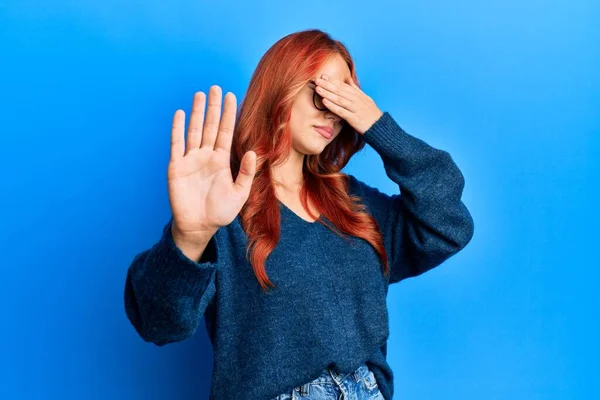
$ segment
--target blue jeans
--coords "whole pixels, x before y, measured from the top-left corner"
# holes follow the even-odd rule
[[[283,393],[271,400],[362,400],[385,400],[379,389],[375,378],[372,372],[368,368],[366,364],[363,364],[353,372],[348,374],[342,375],[328,368],[316,379],[295,388],[291,392]]]

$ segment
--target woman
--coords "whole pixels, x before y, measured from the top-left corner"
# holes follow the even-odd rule
[[[160,346],[191,337],[203,317],[215,353],[210,399],[225,399],[392,399],[394,376],[386,360],[389,331],[386,298],[389,285],[430,270],[461,250],[473,238],[473,219],[461,199],[465,179],[449,154],[403,131],[388,112],[384,112],[358,87],[354,63],[344,45],[318,29],[293,33],[276,42],[260,60],[237,116],[235,95],[226,93],[221,117],[221,88],[211,87],[205,116],[205,94],[195,94],[187,135],[184,141],[184,112],[177,110],[173,121],[168,186],[172,215],[157,243],[136,256],[129,267],[125,289],[125,306],[128,317],[142,339]],[[381,155],[387,176],[397,184],[401,193],[389,196],[340,170],[367,142]]]

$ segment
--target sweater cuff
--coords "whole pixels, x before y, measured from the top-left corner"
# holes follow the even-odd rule
[[[401,157],[405,154],[410,154],[411,150],[415,145],[421,147],[424,143],[419,139],[410,135],[400,127],[387,110],[363,135],[364,141],[371,145],[381,156],[392,159]]]
[[[216,273],[219,257],[216,234],[212,236],[198,262],[189,258],[178,248],[173,239],[171,230],[172,218],[164,227],[162,236],[158,243],[156,243],[151,254],[152,259],[151,264],[156,266],[159,270],[154,278],[165,279],[163,280],[171,281],[174,292],[182,295],[196,295],[203,292],[210,280],[212,274]]]
[[[167,251],[172,252],[177,257],[178,261],[198,267],[204,267],[209,266],[206,264],[216,264],[218,260],[218,252],[216,242],[216,233],[212,236],[200,258],[197,262],[187,257],[175,243],[172,234],[172,217],[163,230],[163,235],[161,239],[165,242]]]

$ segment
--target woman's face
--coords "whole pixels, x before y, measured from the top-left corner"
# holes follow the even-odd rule
[[[327,145],[340,133],[344,122],[340,117],[324,107],[321,101],[316,104],[320,108],[316,108],[313,99],[315,85],[311,83],[307,83],[300,91],[293,104],[291,114],[290,124],[293,146],[297,152],[308,155],[320,154]],[[327,74],[330,80],[336,82],[343,82],[351,77],[351,73],[345,61],[339,54],[336,54],[324,63],[313,79],[315,79],[323,74]],[[316,128],[318,126],[328,127],[333,129],[333,135],[329,138],[322,135]]]

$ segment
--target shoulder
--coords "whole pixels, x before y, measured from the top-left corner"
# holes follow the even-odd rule
[[[381,202],[386,202],[393,201],[400,194],[389,195],[381,191],[377,187],[372,186],[350,174],[346,174],[348,178],[348,190],[350,194],[358,195],[362,198],[367,201],[371,201],[376,203]]]
[[[403,210],[401,194],[387,194],[350,174],[347,174],[349,183],[349,194],[358,196],[362,205],[366,206],[366,211],[382,226],[386,226],[388,222],[395,221]]]
[[[365,186],[369,186],[366,183],[360,180],[353,175],[351,174],[346,174],[348,182],[348,191],[350,194],[363,195]]]

